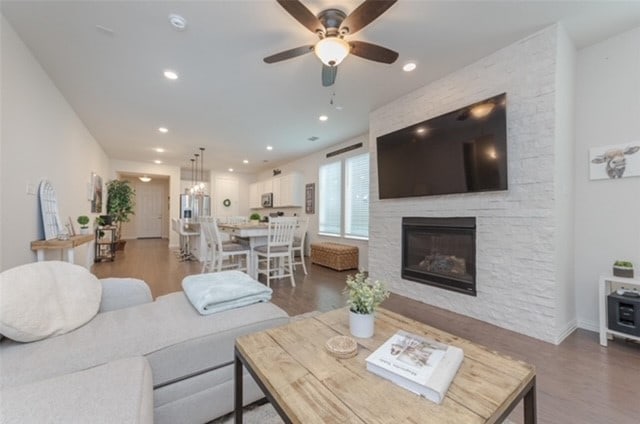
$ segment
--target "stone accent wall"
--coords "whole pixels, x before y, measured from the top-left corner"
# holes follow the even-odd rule
[[[546,341],[557,343],[556,316],[556,270],[558,266],[554,253],[557,206],[554,197],[555,90],[557,27],[553,26],[524,39],[370,113],[371,188],[369,258],[369,270],[373,278],[388,282],[393,292],[466,315]],[[376,147],[377,137],[426,119],[451,111],[503,92],[507,92],[508,191],[379,200]],[[477,298],[401,279],[401,220],[403,216],[448,217],[477,216]]]

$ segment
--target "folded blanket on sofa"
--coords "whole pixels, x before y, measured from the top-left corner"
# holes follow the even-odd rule
[[[192,275],[184,278],[182,282],[182,287],[188,299],[199,313],[203,315],[211,314],[260,302],[268,302],[273,294],[271,289],[256,281],[246,274],[239,271],[232,270],[213,273]]]

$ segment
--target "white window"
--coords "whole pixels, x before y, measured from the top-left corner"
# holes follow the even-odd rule
[[[319,167],[319,233],[325,235],[341,236],[355,238],[367,239],[369,234],[369,153],[348,158],[344,160],[344,187],[342,182],[343,178],[343,165],[342,161],[333,162]],[[341,207],[344,198],[344,209]]]
[[[369,220],[369,153],[349,158],[345,160],[345,236],[368,238]]]
[[[319,170],[319,232],[322,234],[341,235],[341,221],[342,199],[341,187],[342,183],[341,166],[341,162],[339,161],[321,166]]]

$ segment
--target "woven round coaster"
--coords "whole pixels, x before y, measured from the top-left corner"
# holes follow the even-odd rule
[[[341,336],[335,336],[331,338],[326,342],[325,346],[328,352],[335,357],[342,359],[347,359],[353,357],[357,355],[357,344],[355,340],[351,337],[345,336],[339,335]]]

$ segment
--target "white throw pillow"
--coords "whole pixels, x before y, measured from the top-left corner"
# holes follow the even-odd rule
[[[81,326],[92,319],[99,309],[102,290],[99,280],[85,268],[65,262],[55,261],[46,261],[23,265],[5,271],[0,274],[0,334],[19,342],[27,342],[39,340],[50,336],[63,334]]]

